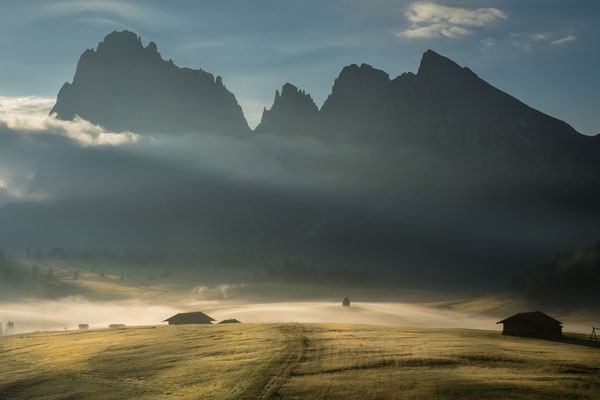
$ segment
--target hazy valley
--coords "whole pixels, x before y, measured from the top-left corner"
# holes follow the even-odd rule
[[[493,86],[475,72],[432,50],[422,51],[419,64],[395,77],[367,63],[342,64],[324,101],[318,103],[305,89],[284,80],[255,126],[249,123],[240,99],[225,78],[203,69],[181,66],[130,30],[117,29],[80,54],[72,80],[63,84],[55,99],[32,96],[0,97],[0,399],[174,398],[179,399],[326,399],[413,398],[592,399],[600,397],[600,346],[590,333],[600,321],[600,135],[587,135]],[[428,38],[453,40],[508,16],[495,8],[466,9],[421,2],[410,5],[411,28],[394,36],[425,35],[440,24],[459,24]],[[528,41],[557,47],[576,40],[574,34],[551,41],[539,32]],[[424,32],[419,25],[432,9],[441,15]],[[77,13],[97,12],[109,3],[79,6]],[[200,43],[196,49],[212,52],[214,43]],[[165,54],[188,55],[179,48],[161,50]]]

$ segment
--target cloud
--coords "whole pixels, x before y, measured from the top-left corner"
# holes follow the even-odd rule
[[[495,42],[493,38],[485,38],[487,39],[482,39],[480,42],[484,47],[489,48],[493,47],[495,46]]]
[[[551,45],[562,45],[568,42],[574,41],[578,38],[577,37],[571,34],[570,34],[565,37],[550,42]]]
[[[84,14],[95,16],[102,15],[110,15],[125,21],[129,21],[147,24],[164,24],[172,22],[170,18],[162,12],[145,5],[134,4],[127,2],[108,0],[103,0],[81,1],[68,0],[51,3],[46,5],[39,10],[38,16],[42,18],[55,17],[53,18]]]
[[[442,37],[455,38],[468,35],[472,33],[472,28],[486,26],[496,21],[508,19],[506,13],[496,8],[486,8],[470,9],[458,7],[451,7],[429,2],[417,2],[410,5],[408,10],[405,14],[406,18],[413,24],[410,28],[396,34],[399,36],[413,38],[423,38]]]
[[[0,96],[0,126],[27,135],[62,136],[73,140],[84,146],[93,146],[118,145],[139,140],[140,136],[130,132],[108,132],[102,127],[77,117],[72,121],[61,121],[47,115],[54,104],[56,100],[32,96],[18,97],[6,97]]]
[[[551,39],[560,35],[556,32],[549,32],[541,33],[511,33],[509,36],[514,46],[526,51],[531,51],[534,46],[547,45],[559,46],[572,41],[576,40],[576,36],[569,34],[565,37],[554,40]]]
[[[544,40],[548,37],[544,34],[538,33],[534,34],[531,34],[530,37],[533,40],[537,41],[542,40]]]
[[[186,42],[178,46],[175,50],[176,53],[187,53],[204,49],[223,47],[231,44],[233,42],[231,40],[222,38],[216,39],[204,39]]]

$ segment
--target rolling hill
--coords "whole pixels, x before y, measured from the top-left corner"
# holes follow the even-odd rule
[[[43,398],[48,399],[76,398],[97,399],[135,398],[224,399],[363,399],[367,398],[462,399],[500,398],[505,399],[591,399],[600,396],[600,348],[582,339],[572,338],[560,342],[500,336],[499,332],[453,329],[430,329],[332,324],[231,324],[214,326],[166,326],[60,332],[42,332],[0,338],[0,397],[15,399]]]

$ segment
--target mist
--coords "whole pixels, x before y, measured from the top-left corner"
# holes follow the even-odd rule
[[[420,287],[506,287],[509,276],[554,255],[556,251],[589,244],[590,238],[600,237],[599,213],[592,205],[597,194],[561,196],[570,181],[557,175],[548,178],[530,173],[522,164],[513,165],[421,146],[393,146],[324,140],[313,137],[262,134],[240,139],[218,134],[144,135],[133,132],[111,132],[79,118],[65,122],[47,116],[52,101],[36,98],[3,98],[0,125],[0,244],[9,254],[22,255],[26,248],[47,250],[56,247],[196,255],[233,251],[266,257],[274,266],[292,259],[317,269],[338,268],[367,272],[392,285],[416,285]],[[185,268],[200,269],[206,267],[190,261]]]

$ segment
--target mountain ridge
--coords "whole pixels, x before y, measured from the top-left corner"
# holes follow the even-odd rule
[[[154,42],[150,42],[147,47],[143,47],[140,36],[130,31],[114,32],[105,37],[95,49],[87,49],[80,57],[72,83],[66,82],[58,93],[57,102],[50,112],[60,119],[71,120],[77,115],[111,130],[127,130],[145,133],[189,133],[199,131],[222,133],[239,136],[250,132],[241,108],[233,94],[224,87],[221,77],[199,69],[180,68],[170,60],[163,60]]]
[[[262,119],[253,134],[269,133],[279,135],[311,136],[323,141],[347,141],[360,144],[404,146],[413,145],[496,158],[503,164],[516,164],[535,174],[598,175],[600,163],[595,156],[600,149],[600,142],[579,133],[568,124],[533,108],[482,79],[473,71],[430,49],[423,54],[416,74],[409,71],[391,79],[389,74],[368,64],[352,64],[343,68],[333,84],[331,92],[321,107],[317,107],[310,94],[289,83],[283,85],[281,93],[276,91],[272,107],[263,109]],[[81,55],[72,83],[65,83],[58,94],[56,104],[50,112],[60,119],[73,119],[76,115],[113,130],[129,130],[142,133],[181,133],[206,132],[249,138],[253,136],[234,94],[226,89],[220,77],[204,71],[178,67],[170,60],[164,61],[153,41],[144,47],[138,35],[130,31],[114,32],[106,36],[96,49],[88,49]]]

